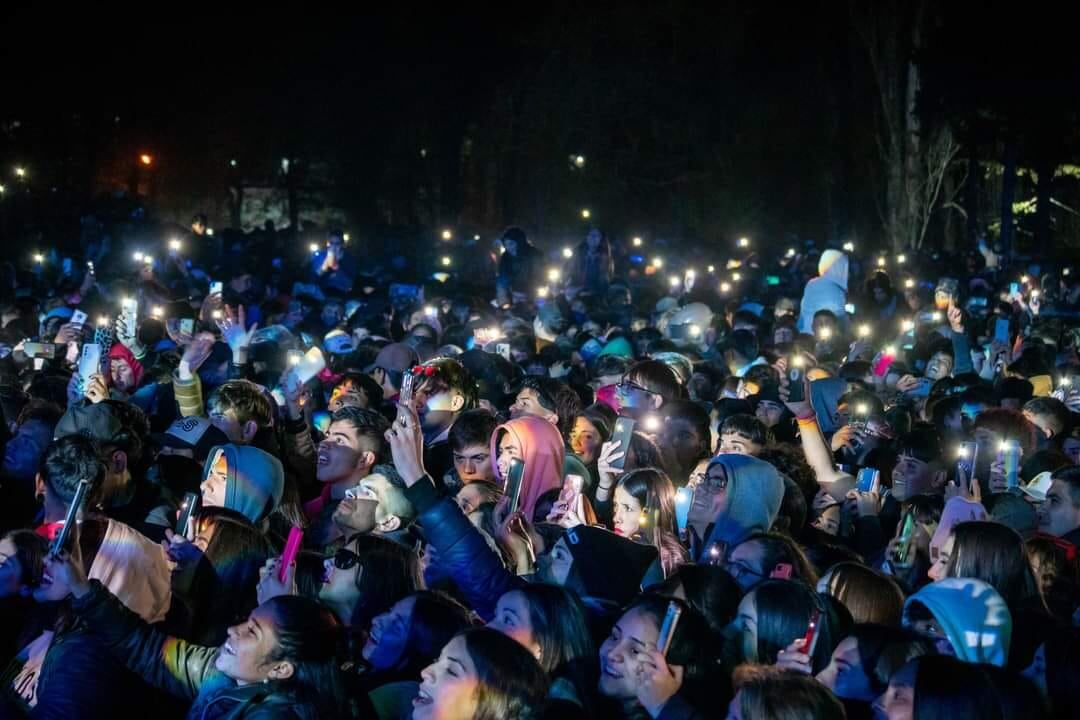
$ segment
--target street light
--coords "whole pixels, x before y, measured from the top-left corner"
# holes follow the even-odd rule
[[[549,268],[547,275],[549,281],[555,283],[559,281],[561,277],[560,271],[556,268]]]
[[[641,237],[637,236],[636,236],[632,239],[632,243],[634,247],[641,247],[642,243],[643,242]]]
[[[448,256],[443,256],[441,260],[441,262],[442,266],[447,267],[449,267],[452,263],[452,259]]]
[[[20,166],[16,166],[14,170],[15,175],[22,180],[26,177],[27,173],[26,169]]]
[[[574,165],[578,168],[583,168],[586,163],[586,158],[582,155],[576,155],[573,159]]]
[[[149,166],[153,164],[153,159],[151,155],[146,153],[144,153],[139,156],[140,163],[145,166]]]
[[[743,237],[738,240],[738,246],[741,248],[745,248],[749,246],[749,238]]]
[[[562,254],[564,258],[569,259],[573,257],[573,251],[570,247],[566,247],[562,250]]]
[[[450,229],[444,229],[441,234],[442,240],[446,241],[452,240],[453,235]]]
[[[581,214],[582,218],[587,220],[591,217],[591,213],[589,209],[586,208],[581,210]]]

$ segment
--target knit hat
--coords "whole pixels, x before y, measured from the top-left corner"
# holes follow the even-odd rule
[[[650,567],[659,557],[655,547],[621,537],[601,527],[580,525],[565,531],[563,538],[574,560],[572,569],[580,580],[584,596],[611,601],[621,606],[627,604],[640,592],[642,580]]]

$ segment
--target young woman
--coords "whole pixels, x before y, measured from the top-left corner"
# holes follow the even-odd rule
[[[172,534],[166,549],[181,571],[173,574],[173,603],[170,609],[170,628],[184,627],[176,633],[196,644],[213,645],[224,642],[228,628],[244,619],[258,604],[256,592],[260,569],[275,552],[266,537],[243,515],[223,508],[207,507],[202,510],[195,521],[195,538],[190,544]]]
[[[488,628],[477,628],[458,634],[442,650],[437,660],[422,671],[419,691],[413,702],[412,720],[529,720],[541,715],[547,688],[547,677],[533,655],[518,643],[499,632]]]
[[[887,720],[956,720],[960,718],[978,718],[982,720],[1002,720],[1003,716],[997,695],[988,675],[981,665],[963,662],[952,657],[940,655],[926,655],[909,662],[893,674],[886,690],[874,703],[875,717]]]
[[[651,468],[630,471],[620,479],[615,489],[613,499],[612,527],[615,533],[656,547],[659,553],[664,577],[668,576],[679,566],[689,561],[689,555],[678,539],[675,512],[675,489],[671,481],[663,471]]]
[[[1027,558],[1041,593],[1052,615],[1061,623],[1071,623],[1074,614],[1080,602],[1080,555],[1076,546],[1060,538],[1046,535],[1038,535],[1026,541]]]
[[[385,538],[369,535],[356,535],[348,540],[344,546],[324,562],[325,575],[318,599],[333,611],[353,633],[360,632],[369,627],[375,616],[387,611],[394,603],[422,587],[417,557],[412,550]]]
[[[845,720],[844,709],[834,696],[813,679],[766,666],[741,666],[734,676],[735,694],[728,708],[727,720]]]
[[[495,460],[496,483],[505,486],[512,463],[516,460],[524,464],[521,483],[519,508],[527,518],[535,522],[545,520],[547,513],[545,509],[540,517],[535,517],[542,495],[561,490],[563,483],[563,468],[565,452],[562,438],[557,428],[548,421],[536,417],[522,416],[499,426],[491,436],[491,455]]]
[[[855,562],[842,562],[833,566],[820,580],[817,587],[818,591],[834,598],[845,606],[851,614],[855,623],[861,624],[868,623],[896,627],[901,625],[905,596],[894,580],[870,568]]]
[[[715,653],[705,620],[682,601],[645,595],[623,613],[599,649],[600,667],[599,693],[606,701],[614,718],[639,718],[643,712],[654,718],[662,711],[676,717],[693,713],[695,708],[715,706],[727,701],[723,678],[715,671]],[[682,611],[666,656],[657,649],[660,629],[670,604],[676,604]]]
[[[497,603],[494,617],[488,622],[487,627],[500,631],[517,641],[534,655],[550,678],[549,711],[563,715],[575,712],[588,716],[591,705],[595,676],[593,661],[595,653],[584,608],[572,591],[553,585],[537,583],[504,593]]]
[[[782,653],[805,652],[804,648],[793,648],[793,640],[800,640],[806,635],[812,615],[818,614],[816,646],[808,661],[813,673],[820,672],[828,664],[833,651],[850,626],[850,616],[837,604],[831,603],[804,582],[784,580],[766,580],[745,596],[740,604],[732,634],[736,651],[742,661],[774,665]]]
[[[776,533],[757,533],[729,550],[724,566],[744,591],[748,592],[761,583],[773,577],[800,580],[813,586],[818,582],[817,574],[800,547],[787,536]]]
[[[649,589],[653,593],[682,600],[704,617],[714,636],[719,640],[725,628],[735,619],[742,596],[742,591],[728,572],[721,567],[709,565],[685,564],[676,569],[664,582]]]
[[[88,581],[81,567],[67,556],[47,559],[45,571],[57,591],[72,595],[72,610],[113,653],[149,684],[191,702],[187,718],[256,716],[271,719],[343,718],[347,715],[337,652],[342,636],[342,626],[328,609],[300,596],[278,596],[258,606],[244,622],[229,629],[227,640],[219,647],[198,646],[162,633],[130,611],[96,581]]]
[[[827,666],[815,677],[843,702],[850,718],[870,717],[871,712],[870,704],[886,690],[891,676],[905,664],[918,657],[935,653],[935,643],[908,630],[877,625],[859,625],[837,645]]]

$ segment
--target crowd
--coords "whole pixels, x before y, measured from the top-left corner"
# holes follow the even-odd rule
[[[548,718],[836,720],[842,718],[1071,718],[1080,668],[1080,277],[1067,262],[1006,256],[983,244],[965,254],[876,254],[802,244],[780,253],[758,252],[746,239],[725,250],[699,247],[683,259],[642,256],[639,242],[615,242],[596,229],[553,261],[517,227],[504,231],[489,258],[478,246],[469,265],[419,280],[391,262],[372,269],[375,250],[334,230],[309,250],[209,230],[197,217],[183,236],[83,242],[78,251],[0,270],[0,439],[5,443],[0,488],[0,717],[501,720]]]

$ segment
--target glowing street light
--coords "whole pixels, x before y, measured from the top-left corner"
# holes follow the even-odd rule
[[[562,252],[563,257],[569,259],[573,257],[573,250],[569,247],[564,247]]]
[[[547,275],[549,281],[555,283],[559,281],[561,277],[561,272],[556,268],[549,268]]]
[[[446,241],[452,240],[453,235],[450,229],[444,229],[441,234],[442,240]]]
[[[45,259],[44,255],[40,253],[36,253],[33,257],[35,263],[40,264],[44,263]]]
[[[643,242],[641,237],[640,236],[636,236],[632,239],[632,243],[634,247],[641,247],[641,246]]]
[[[738,240],[738,247],[743,248],[747,248],[750,243],[749,238],[743,237]]]
[[[731,291],[731,285],[727,282],[723,282],[720,286],[720,291],[725,294]]]
[[[21,179],[25,179],[27,172],[25,168],[20,166],[16,166],[14,170],[15,176]]]
[[[448,256],[444,256],[441,258],[441,262],[442,266],[447,267],[451,266],[452,262],[451,258]]]
[[[591,216],[591,212],[589,209],[585,208],[581,210],[581,214],[582,218],[588,220]]]
[[[142,153],[139,157],[141,164],[148,167],[153,164],[153,159],[151,155],[146,153]]]
[[[576,155],[573,159],[574,165],[578,168],[583,168],[586,163],[586,158],[582,155]]]

